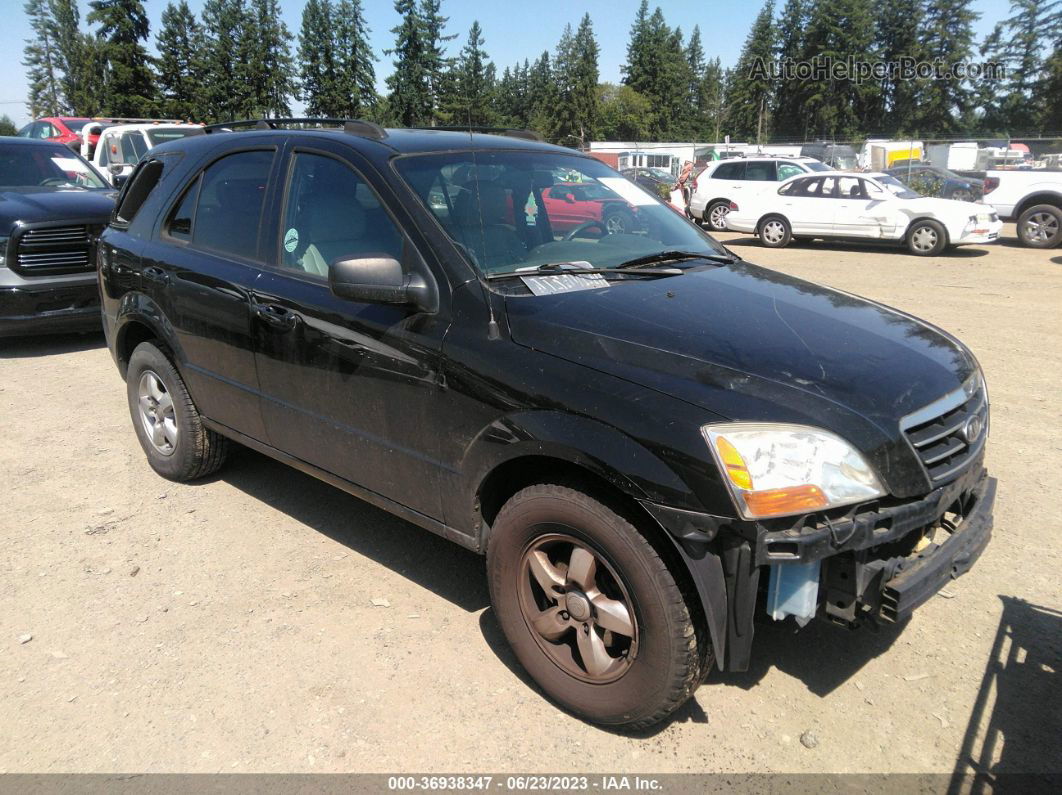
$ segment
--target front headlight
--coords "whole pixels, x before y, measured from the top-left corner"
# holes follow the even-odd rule
[[[730,423],[704,426],[702,432],[722,472],[742,516],[747,519],[754,519],[806,513],[849,504],[882,496],[886,493],[877,476],[859,452],[841,438],[827,431],[807,426],[769,423]]]

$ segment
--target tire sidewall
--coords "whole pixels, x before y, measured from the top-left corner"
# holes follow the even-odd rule
[[[1018,236],[1022,244],[1027,247],[1043,249],[1048,249],[1056,247],[1062,244],[1062,210],[1052,205],[1036,205],[1023,212],[1018,220],[1017,226]],[[1059,225],[1059,230],[1052,241],[1045,241],[1031,240],[1025,236],[1025,226],[1028,220],[1032,215],[1045,212],[1054,215]]]
[[[781,216],[775,215],[764,217],[760,222],[759,227],[759,235],[761,244],[766,247],[771,248],[783,248],[792,241],[792,229],[787,219]],[[784,228],[784,234],[780,242],[768,242],[763,235],[763,228],[769,223],[774,221],[780,222]]]
[[[195,419],[189,410],[188,401],[183,399],[185,391],[183,382],[169,358],[154,344],[146,342],[137,346],[130,358],[127,370],[127,400],[136,435],[152,468],[159,474],[170,479],[182,479],[196,464],[193,440],[193,424]],[[139,415],[139,399],[138,392],[140,377],[148,370],[154,372],[163,383],[173,402],[178,439],[173,453],[167,456],[156,450],[149,438]]]
[[[932,220],[922,219],[911,225],[907,235],[907,246],[909,251],[916,256],[922,256],[926,257],[939,255],[944,251],[948,244],[946,229],[940,223]],[[938,241],[932,249],[924,251],[916,249],[913,242],[914,234],[920,227],[930,227],[935,231],[938,237]]]
[[[606,509],[604,513],[588,510],[585,506],[552,496],[537,496],[521,503],[495,527],[488,549],[488,569],[492,602],[497,618],[517,658],[548,695],[563,706],[607,725],[632,722],[654,711],[656,705],[666,697],[666,684],[672,680],[671,634],[683,631],[672,624],[662,598],[662,591],[647,560],[639,553],[637,534],[630,525]],[[557,525],[565,525],[564,532],[586,544],[610,563],[628,591],[638,629],[637,657],[622,678],[608,684],[592,684],[578,680],[562,670],[541,650],[519,607],[517,590],[522,552],[535,537],[557,531]]]

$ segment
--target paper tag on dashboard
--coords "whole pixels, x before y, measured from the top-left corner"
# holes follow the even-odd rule
[[[522,276],[521,279],[534,295],[547,295],[608,287],[608,281],[600,274],[587,274],[581,275],[565,274],[549,275]]]

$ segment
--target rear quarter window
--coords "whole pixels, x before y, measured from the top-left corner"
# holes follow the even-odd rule
[[[118,197],[112,223],[117,226],[128,226],[132,221],[158,183],[163,173],[165,166],[163,160],[154,158],[143,162],[135,169],[129,181],[123,188]]]

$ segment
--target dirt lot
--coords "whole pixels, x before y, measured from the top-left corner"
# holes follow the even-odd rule
[[[0,771],[434,771],[439,772],[902,771],[951,772],[972,760],[1010,771],[1060,771],[1062,634],[1060,556],[1062,469],[1062,250],[1040,252],[1005,244],[923,260],[889,249],[850,249],[818,243],[773,252],[746,237],[723,235],[744,257],[903,308],[951,330],[972,347],[986,370],[994,410],[988,465],[1000,482],[994,539],[974,570],[923,607],[902,631],[851,632],[814,624],[800,631],[771,623],[758,627],[752,671],[712,675],[690,704],[657,731],[636,736],[603,731],[564,714],[545,700],[514,663],[490,610],[480,558],[297,472],[245,450],[215,479],[186,487],[159,479],[148,467],[132,431],[121,382],[100,337],[0,342],[0,471],[4,486],[0,540]]]

